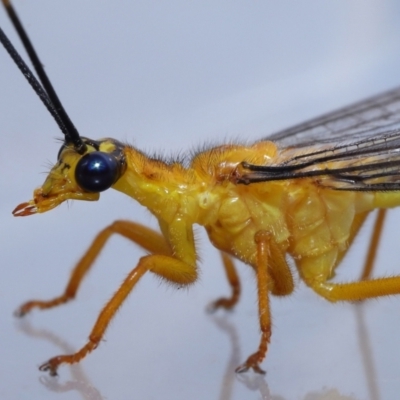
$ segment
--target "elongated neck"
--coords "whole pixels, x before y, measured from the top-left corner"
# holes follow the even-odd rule
[[[113,186],[113,188],[126,194],[135,199],[157,216],[168,219],[164,214],[168,215],[179,207],[181,199],[181,195],[187,192],[190,185],[194,183],[193,173],[178,162],[169,164],[161,160],[150,158],[136,149],[131,147],[124,148],[127,166],[126,170],[119,180]]]

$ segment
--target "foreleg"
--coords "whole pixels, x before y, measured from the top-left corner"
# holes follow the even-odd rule
[[[137,266],[131,271],[118,290],[113,296],[100,313],[89,337],[89,341],[78,351],[74,354],[57,356],[40,366],[40,370],[45,371],[49,371],[51,375],[57,375],[57,369],[59,365],[64,363],[71,364],[78,362],[98,346],[110,322],[119,308],[142,276],[149,271],[170,282],[183,286],[193,283],[197,278],[197,271],[195,266],[186,263],[170,256],[162,255],[150,255],[141,258]]]
[[[25,303],[15,312],[16,316],[22,316],[29,312],[34,308],[45,309],[51,308],[67,302],[75,297],[81,283],[111,235],[115,234],[119,234],[137,244],[144,249],[152,253],[167,255],[171,255],[171,251],[169,246],[164,237],[159,233],[140,224],[128,221],[119,220],[102,230],[96,237],[89,248],[80,260],[73,270],[69,281],[63,294],[53,299],[45,301],[37,300],[29,301]]]

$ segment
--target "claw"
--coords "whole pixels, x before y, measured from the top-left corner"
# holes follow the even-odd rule
[[[218,310],[219,309],[223,309],[227,311],[232,311],[234,306],[236,302],[233,302],[231,298],[220,298],[215,301],[211,302],[206,308],[206,312],[210,314],[212,314]]]
[[[14,315],[16,317],[22,317],[29,313],[35,306],[37,306],[38,301],[28,301],[15,310]]]
[[[216,305],[216,301],[212,302],[206,306],[206,311],[208,314],[212,314],[215,313],[218,308]]]
[[[254,372],[263,375],[267,374],[266,373],[263,369],[260,368],[258,364],[250,365],[247,364],[249,363],[245,363],[236,368],[235,372],[238,373],[242,373],[247,372],[250,368],[253,369]]]
[[[39,370],[45,372],[49,372],[49,375],[52,376],[58,376],[57,371],[58,366],[58,362],[57,361],[58,357],[55,357],[44,363],[39,367]]]
[[[13,315],[18,318],[20,318],[24,317],[27,313],[28,312],[24,310],[23,307],[20,307],[14,311]]]

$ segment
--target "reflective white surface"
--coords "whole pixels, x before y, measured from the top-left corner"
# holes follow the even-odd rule
[[[143,252],[119,237],[111,238],[74,302],[54,310],[33,313],[22,321],[16,321],[11,313],[24,299],[53,297],[63,290],[71,269],[97,232],[116,219],[130,219],[157,227],[152,216],[131,199],[113,191],[102,194],[98,203],[76,202],[30,218],[12,218],[11,211],[18,204],[29,199],[34,188],[42,183],[47,162],[54,162],[60,145],[53,138],[61,136],[56,125],[7,55],[0,49],[1,220],[0,339],[0,398],[5,399],[276,399],[396,399],[400,390],[399,297],[369,301],[361,307],[349,304],[329,304],[299,283],[297,291],[287,299],[272,299],[273,337],[264,367],[268,371],[264,379],[250,373],[236,376],[232,370],[259,345],[255,283],[250,268],[238,264],[243,286],[243,298],[234,313],[209,316],[203,311],[207,303],[228,291],[218,254],[197,227],[202,279],[191,289],[177,291],[146,275],[107,330],[106,340],[76,368],[62,367],[56,380],[37,370],[38,365],[52,356],[78,349],[85,341],[98,312]],[[204,1],[200,2],[72,1],[15,1],[17,9],[60,96],[81,134],[95,139],[108,136],[131,142],[140,149],[166,154],[182,153],[208,142],[221,143],[230,138],[257,139],[285,127],[400,84],[400,7],[396,1],[310,1],[294,2]],[[393,210],[389,216],[378,261],[377,276],[400,273],[398,228],[400,213]],[[340,281],[357,277],[362,264],[369,233],[367,225],[337,275]],[[0,25],[21,49],[4,12],[0,10]]]

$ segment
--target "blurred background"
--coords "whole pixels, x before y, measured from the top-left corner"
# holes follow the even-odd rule
[[[52,356],[76,350],[84,344],[99,311],[143,253],[122,237],[111,238],[74,302],[50,311],[33,313],[20,324],[11,314],[20,303],[31,298],[48,298],[62,293],[71,269],[98,231],[117,219],[130,219],[156,228],[155,219],[131,199],[113,191],[103,193],[98,203],[72,202],[47,213],[26,218],[13,218],[11,212],[16,205],[31,198],[33,189],[42,183],[50,164],[56,160],[61,132],[4,50],[0,48],[0,168],[1,273],[0,286],[0,398],[5,399],[127,399],[386,399],[397,398],[400,388],[399,312],[400,296],[370,301],[360,306],[349,304],[329,304],[299,282],[295,294],[285,299],[272,299],[273,337],[264,367],[268,373],[263,379],[251,373],[237,376],[232,371],[257,347],[259,339],[255,281],[249,266],[238,265],[243,287],[242,300],[233,313],[208,316],[204,309],[211,300],[229,292],[219,257],[200,227],[196,228],[201,265],[201,280],[189,290],[175,290],[146,275],[115,318],[99,348],[76,367],[60,367],[60,378],[50,379],[36,367]],[[400,84],[400,4],[395,1],[227,1],[77,1],[23,0],[13,2],[63,103],[82,135],[92,138],[111,137],[128,142],[147,152],[168,155],[189,152],[206,143],[220,144],[230,140],[257,140],[275,131],[396,86]],[[378,258],[377,275],[391,275],[400,273],[398,230],[399,211],[390,212]],[[369,220],[338,272],[337,280],[356,279],[361,269],[373,220]],[[0,9],[0,25],[26,58],[5,13]]]

